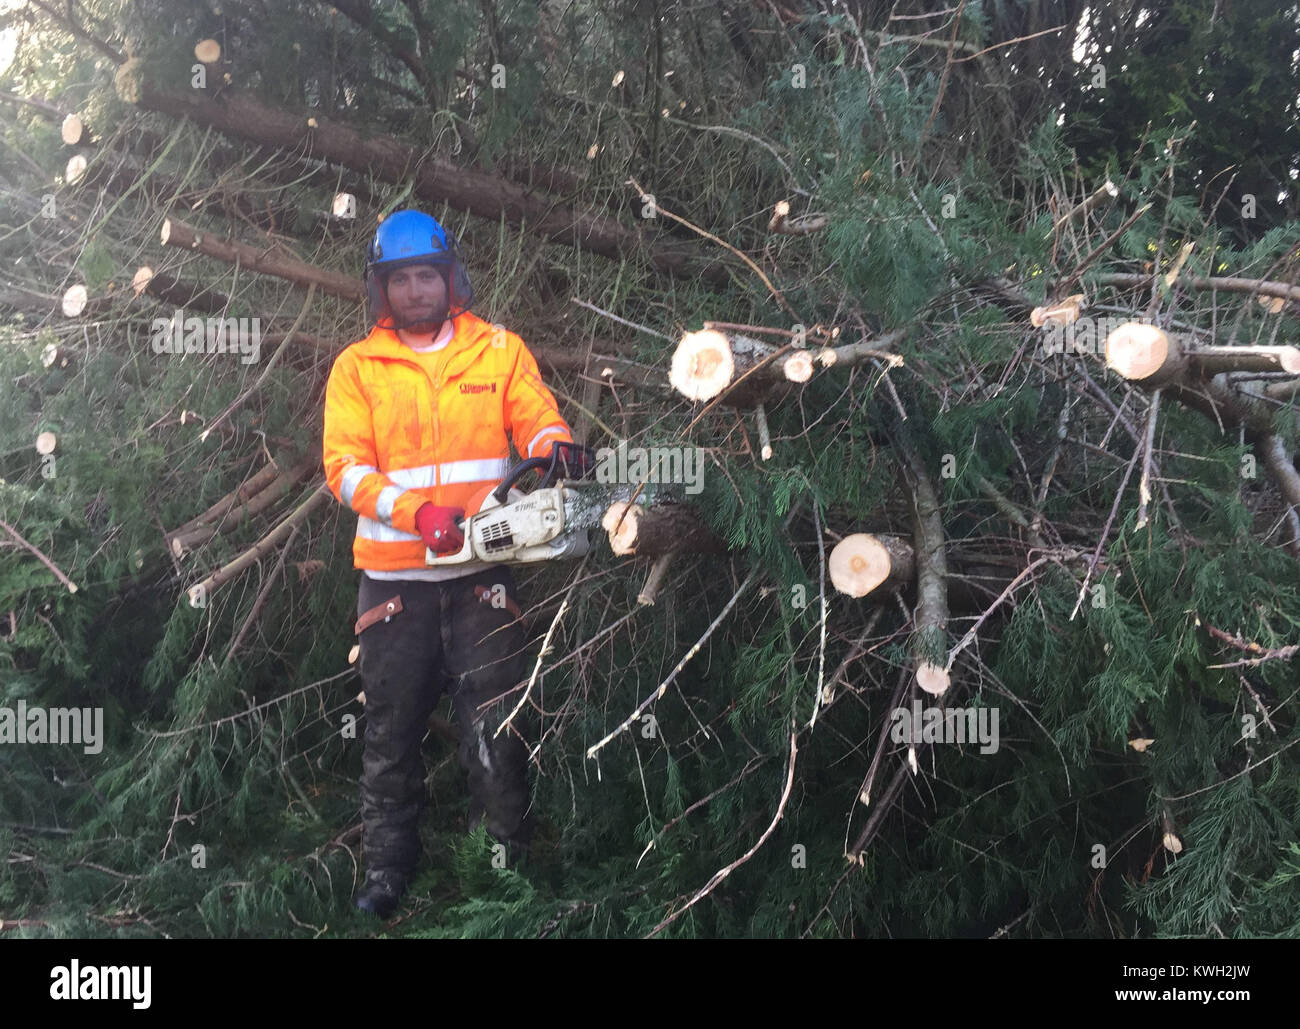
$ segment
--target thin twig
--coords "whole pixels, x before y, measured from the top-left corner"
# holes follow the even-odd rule
[[[571,297],[571,302],[626,326],[667,341],[672,342],[672,337],[646,326],[625,319],[576,297]]]
[[[309,284],[304,302],[295,321],[255,382],[239,396],[205,428],[198,438],[203,442],[217,428],[251,395],[261,387],[275,366],[280,356],[289,345],[302,322],[314,298],[317,284],[313,282]]]
[[[76,593],[78,588],[46,555],[20,535],[17,531],[4,520],[0,519],[0,527],[10,534],[15,540],[39,559],[68,589],[72,593]]]
[[[789,304],[780,290],[775,287],[753,260],[725,241],[660,206],[657,201],[652,201],[653,209],[723,247],[745,262],[759,277],[770,292],[795,321],[802,320]],[[648,197],[649,193],[638,184],[635,179],[629,178],[628,183],[632,185],[641,197]]]
[[[569,588],[547,631],[526,688],[515,706],[493,733],[493,740],[508,726],[527,701],[541,669],[542,663],[549,650],[552,637],[561,621],[572,594],[578,583],[580,574],[587,561],[589,555],[584,557],[575,575],[575,580]]]
[[[1134,530],[1142,528],[1147,524],[1147,509],[1151,497],[1150,478],[1155,431],[1158,417],[1161,389],[1156,389],[1151,393],[1149,415],[1142,450],[1143,454],[1142,469],[1139,485],[1139,505]]]
[[[751,859],[773,833],[782,816],[793,785],[795,763],[797,752],[797,729],[792,718],[791,726],[789,759],[786,780],[777,810],[770,824],[756,843],[741,857],[716,872],[705,885],[685,904],[655,926],[644,938],[653,937],[676,920],[699,901],[709,894],[733,871]]]
[[[629,728],[651,703],[661,698],[666,692],[668,687],[691,659],[697,654],[757,575],[757,567],[748,576],[704,633],[683,657],[655,691],[645,698],[629,716],[616,728],[587,750],[586,757],[590,759],[619,734]]]

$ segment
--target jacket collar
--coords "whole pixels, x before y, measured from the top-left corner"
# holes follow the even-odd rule
[[[453,335],[441,354],[446,358],[447,374],[454,374],[464,370],[490,340],[491,326],[471,312],[466,311],[453,319]],[[374,326],[368,336],[354,344],[360,356],[382,359],[413,361],[416,357],[408,346],[404,345],[394,330]]]

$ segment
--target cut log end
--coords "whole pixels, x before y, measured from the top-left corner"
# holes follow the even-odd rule
[[[635,553],[637,534],[637,521],[645,510],[638,504],[630,504],[625,501],[615,501],[606,511],[602,519],[602,527],[608,532],[611,549],[615,555],[623,556]]]
[[[67,317],[76,317],[84,311],[88,302],[88,292],[84,285],[78,284],[70,287],[65,293],[62,299],[62,312]]]
[[[1054,324],[1063,326],[1071,324],[1077,320],[1085,298],[1083,294],[1074,294],[1057,303],[1034,308],[1030,316],[1031,324],[1035,327],[1041,327],[1047,324]]]
[[[932,695],[941,695],[950,687],[950,675],[943,667],[923,661],[916,669],[916,682],[921,689]]]
[[[43,431],[36,438],[35,445],[37,452],[43,456],[51,454],[55,451],[57,444],[57,438],[55,433],[48,431]]]
[[[356,218],[356,196],[350,193],[340,192],[335,195],[332,207],[332,214],[336,217],[350,219]]]
[[[64,119],[61,126],[61,137],[63,142],[68,145],[75,145],[82,140],[84,126],[81,118],[76,113],[70,113]]]
[[[64,179],[66,183],[70,185],[75,184],[84,177],[87,166],[87,160],[82,154],[76,154],[69,159],[65,167]]]
[[[683,395],[693,400],[708,400],[722,392],[731,381],[734,373],[734,362],[729,340],[718,330],[707,329],[697,332],[689,332],[684,335],[673,355],[669,377],[670,383]]]
[[[808,381],[813,374],[814,366],[812,357],[805,351],[796,351],[786,358],[783,365],[783,372],[787,380],[800,383]]]
[[[194,53],[197,60],[204,64],[213,64],[220,60],[221,54],[221,47],[216,40],[209,38],[197,43],[194,48]]]
[[[348,657],[348,664],[355,664],[359,656],[360,649],[359,644],[354,644],[350,650]],[[364,692],[358,696],[364,697]]]
[[[821,214],[806,214],[793,219],[789,217],[790,209],[788,202],[782,201],[775,205],[768,227],[769,232],[796,236],[813,234],[825,228],[829,222],[828,216]]]
[[[145,291],[154,276],[154,272],[152,268],[146,265],[138,268],[134,274],[132,281],[132,288],[135,295],[138,296]]]
[[[790,212],[790,206],[788,202],[782,200],[775,205],[771,218],[769,222],[768,230],[773,232],[779,231],[785,222]]]
[[[847,536],[836,545],[828,559],[828,571],[833,585],[838,592],[854,597],[861,597],[870,594],[891,578],[895,580],[910,578],[912,569],[912,555],[910,546],[901,540],[864,533],[856,533]]]
[[[1106,364],[1127,380],[1133,381],[1147,379],[1161,371],[1167,361],[1176,356],[1176,349],[1165,332],[1155,326],[1135,323],[1128,323],[1112,331],[1108,336],[1105,343]]]
[[[72,359],[71,351],[66,347],[52,343],[47,345],[42,349],[41,360],[42,366],[47,369],[54,367],[64,368],[68,367]]]

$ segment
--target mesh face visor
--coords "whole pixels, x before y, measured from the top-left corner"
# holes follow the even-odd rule
[[[434,331],[448,319],[457,317],[469,309],[473,299],[473,293],[465,266],[458,249],[453,242],[448,252],[433,256],[421,256],[374,264],[368,271],[366,282],[371,322],[381,328],[395,330]],[[442,279],[445,287],[445,301],[431,314],[421,313],[418,320],[398,318],[390,304],[388,294],[389,275],[395,270],[415,266],[433,267]]]

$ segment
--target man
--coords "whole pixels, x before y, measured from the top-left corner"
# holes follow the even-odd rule
[[[471,829],[484,818],[492,835],[517,854],[531,836],[526,746],[516,726],[492,737],[513,705],[504,694],[526,677],[526,633],[510,568],[476,562],[433,568],[426,565],[426,546],[438,554],[455,553],[464,541],[458,521],[475,512],[508,470],[509,434],[523,457],[555,456],[571,478],[591,470],[591,452],[578,446],[521,338],[470,313],[472,289],[455,240],[434,218],[416,210],[402,210],[383,220],[368,248],[366,278],[373,330],[335,358],[325,399],[323,454],[328,486],[339,501],[359,514],[353,549],[354,566],[362,571],[357,604],[360,669],[365,697],[365,746],[360,787],[367,876],[354,901],[360,909],[385,917],[394,910],[420,859],[419,820],[426,801],[421,743],[429,716],[444,690],[451,692],[460,736],[458,757],[469,778]]]

